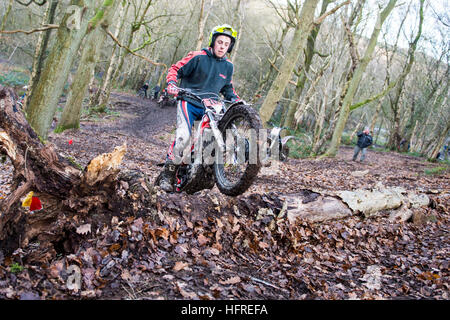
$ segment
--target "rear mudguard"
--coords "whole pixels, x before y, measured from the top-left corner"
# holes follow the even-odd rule
[[[296,137],[294,136],[288,136],[281,138],[281,131],[287,128],[282,127],[284,128],[278,127],[274,127],[270,132],[269,136],[268,137],[269,153],[269,157],[272,153],[273,152],[271,151],[276,152],[276,148],[278,147],[278,153],[279,157],[278,157],[280,161],[286,161],[288,157],[289,153],[289,149],[287,145],[287,142],[292,139],[296,139]],[[278,145],[277,147],[277,143],[278,141]]]

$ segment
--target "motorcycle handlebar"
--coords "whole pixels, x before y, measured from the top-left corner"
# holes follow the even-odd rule
[[[226,103],[231,104],[235,102],[227,100],[221,98],[215,93],[211,93],[205,92],[198,94],[194,93],[191,89],[184,88],[180,88],[180,87],[174,85],[177,90],[178,90],[177,99],[179,100],[183,98],[184,97],[188,97],[193,98],[200,102],[204,99],[208,99],[208,98],[217,100]],[[208,97],[204,98],[201,97],[201,95],[208,95]],[[212,94],[215,97],[211,97]]]

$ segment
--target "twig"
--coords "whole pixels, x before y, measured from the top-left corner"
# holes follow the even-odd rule
[[[24,6],[28,6],[32,3],[34,3],[39,6],[44,6],[42,5],[46,4],[47,0],[43,0],[40,2],[35,1],[37,0],[29,0],[28,3],[24,3],[19,0],[15,0],[15,1]]]
[[[285,289],[281,288],[270,283],[260,279],[254,277],[250,277],[250,281],[251,280],[255,282],[261,283],[267,286],[283,291],[289,293],[289,291]]]
[[[339,5],[333,9],[325,13],[317,19],[314,22],[315,25],[317,25],[321,24],[326,17],[334,13],[343,6],[346,5],[350,4],[351,2],[352,1],[348,0],[347,1]]]

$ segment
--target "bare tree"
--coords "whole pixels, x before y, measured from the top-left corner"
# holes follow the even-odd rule
[[[79,128],[79,124],[82,106],[84,97],[97,60],[104,41],[107,35],[102,29],[107,29],[111,22],[120,0],[111,0],[104,2],[102,7],[98,11],[96,17],[91,23],[90,28],[94,30],[87,36],[81,56],[77,71],[74,79],[71,85],[66,104],[55,132],[61,132],[67,129],[74,128]]]
[[[393,114],[393,130],[390,135],[388,145],[388,147],[392,149],[399,150],[400,146],[401,137],[400,118],[401,113],[399,101],[404,89],[405,81],[411,70],[415,59],[415,53],[419,39],[421,38],[422,32],[422,27],[424,19],[423,8],[424,0],[420,0],[419,17],[419,24],[417,33],[414,39],[409,45],[408,53],[407,57],[406,62],[400,75],[396,85],[393,98],[392,98],[390,106]]]
[[[73,62],[82,40],[87,32],[90,19],[94,17],[95,13],[94,2],[84,2],[85,8],[80,0],[72,0],[71,4],[77,6],[85,10],[85,14],[81,15],[79,27],[69,29],[67,24],[72,15],[70,12],[65,14],[58,29],[56,42],[53,46],[42,71],[36,88],[28,103],[27,114],[27,118],[30,124],[42,139],[46,139],[57,107],[58,100],[61,95]]]
[[[276,106],[282,96],[291,77],[293,70],[301,52],[303,52],[306,42],[307,35],[314,26],[314,12],[318,3],[318,0],[306,0],[303,5],[300,13],[300,6],[297,0],[293,5],[290,1],[289,4],[292,9],[291,14],[296,16],[297,24],[296,24],[294,36],[285,58],[278,74],[270,89],[268,94],[259,112],[263,123],[269,121]]]
[[[32,72],[25,98],[23,104],[25,109],[29,108],[28,107],[28,102],[33,95],[35,89],[43,67],[45,55],[48,45],[51,32],[51,29],[41,32],[40,33],[35,50],[35,53],[33,61]],[[54,24],[56,9],[59,1],[52,0],[48,5],[45,15],[43,19],[43,25],[49,25]]]
[[[205,13],[206,5],[206,0],[201,0],[200,13],[198,23],[197,38],[196,47],[196,51],[199,51],[202,47],[202,45],[204,37],[204,31],[205,25],[209,15],[210,10],[206,10],[206,12]],[[210,8],[212,8],[214,1],[215,0],[210,0]]]
[[[294,115],[297,109],[298,104],[297,101],[299,101],[304,88],[308,73],[311,67],[313,58],[316,53],[315,46],[315,42],[320,29],[320,24],[315,25],[307,39],[307,46],[306,46],[304,62],[301,64],[301,68],[296,85],[294,96],[292,99],[293,100],[289,105],[288,113],[284,122],[284,126],[289,128],[294,129],[295,121]],[[330,0],[323,0],[320,15],[325,14],[328,6],[332,1]]]
[[[335,156],[338,150],[340,143],[342,134],[350,112],[350,107],[359,85],[364,72],[367,66],[370,61],[376,45],[379,33],[380,33],[382,25],[396,4],[396,0],[390,0],[386,7],[379,13],[377,21],[375,25],[363,58],[361,60],[359,64],[356,68],[352,77],[348,84],[348,88],[344,97],[335,130],[334,130],[330,146],[324,155],[328,156]]]

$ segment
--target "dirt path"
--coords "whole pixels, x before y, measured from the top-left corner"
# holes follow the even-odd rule
[[[130,169],[138,168],[153,176],[155,172],[154,165],[163,161],[167,150],[174,137],[176,117],[176,107],[166,107],[162,109],[153,100],[140,98],[125,94],[114,94],[112,100],[113,111],[121,116],[108,116],[97,121],[83,122],[79,131],[69,130],[61,134],[49,134],[49,141],[56,144],[61,150],[78,161],[84,166],[91,159],[100,153],[112,151],[115,146],[127,143],[128,151],[123,166]],[[282,189],[284,193],[294,193],[305,188],[319,188],[329,190],[351,190],[357,188],[373,188],[380,182],[387,186],[400,186],[410,189],[436,189],[441,190],[449,187],[449,176],[427,177],[424,169],[429,169],[440,165],[424,162],[422,159],[406,155],[370,150],[364,163],[350,161],[354,150],[350,147],[342,146],[334,159],[291,159],[286,163],[281,164],[279,170],[264,169],[252,189],[267,188]],[[351,174],[356,171],[368,171],[364,175],[356,178]],[[72,146],[67,143],[70,139],[74,140]],[[336,177],[339,177],[339,185],[336,184]]]
[[[332,299],[423,298],[448,299],[449,206],[450,198],[434,198],[435,207],[424,209],[425,222],[420,223],[391,223],[385,214],[369,220],[357,215],[345,220],[316,224],[304,223],[294,228],[280,220],[275,221],[273,216],[258,216],[261,203],[272,203],[277,216],[280,206],[278,195],[297,194],[306,189],[337,190],[372,189],[381,183],[386,186],[400,186],[418,192],[450,192],[449,171],[427,176],[424,170],[439,166],[410,156],[370,150],[364,163],[351,161],[352,147],[342,147],[335,159],[290,159],[278,167],[262,169],[255,184],[244,194],[236,198],[222,196],[216,187],[210,191],[202,191],[194,195],[158,193],[158,208],[149,208],[148,217],[120,217],[85,237],[79,249],[69,254],[62,252],[58,259],[37,265],[25,265],[23,272],[11,272],[11,263],[15,258],[0,256],[0,298],[73,299],[87,298],[142,299]],[[159,108],[155,102],[123,94],[113,94],[112,113],[105,118],[82,122],[80,131],[66,131],[61,134],[50,134],[49,141],[57,146],[58,150],[84,167],[94,157],[126,142],[128,149],[121,169],[139,169],[154,179],[161,169],[157,164],[162,162],[174,134],[176,107]],[[65,267],[76,263],[81,268],[83,283],[81,292],[67,290]],[[8,193],[7,182],[12,173],[8,161],[0,170],[3,192]],[[375,277],[378,281],[371,287],[369,277]]]

